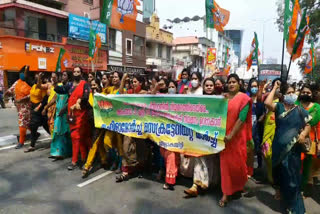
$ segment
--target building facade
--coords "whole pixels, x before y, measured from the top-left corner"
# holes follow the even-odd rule
[[[195,71],[201,72],[204,76],[206,67],[206,56],[208,48],[210,48],[215,47],[215,43],[208,39],[204,37],[200,37],[200,38],[192,36],[193,37],[178,37],[174,39],[173,44],[174,44],[173,51],[174,65],[179,68],[180,68],[177,72],[178,75],[181,71],[181,68],[191,68],[189,69],[193,72],[197,72]]]
[[[238,66],[240,66],[241,60],[242,44],[243,34],[243,30],[225,30],[225,35],[230,38],[233,42],[233,47],[234,53],[238,58]]]
[[[159,17],[155,14],[153,14],[150,19],[150,24],[146,28],[146,37],[147,41],[146,46],[146,53],[147,57],[146,61],[147,67],[149,71],[162,71],[169,72],[172,68],[172,54],[173,38],[173,34],[160,28]]]

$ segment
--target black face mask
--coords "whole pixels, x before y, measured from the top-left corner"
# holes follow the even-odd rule
[[[159,92],[163,94],[168,93],[168,89],[166,88],[162,89],[159,89]]]
[[[73,79],[76,81],[80,81],[81,77],[80,75],[78,76],[73,76]]]
[[[218,87],[216,86],[214,90],[214,93],[218,95],[222,94],[223,92],[223,87]]]
[[[312,102],[312,97],[308,95],[300,95],[299,97],[299,101],[304,102]]]

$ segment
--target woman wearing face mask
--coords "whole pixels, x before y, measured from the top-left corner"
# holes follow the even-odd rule
[[[145,83],[144,78],[138,75],[135,75],[132,80],[132,83],[133,89],[128,90],[127,94],[147,94],[147,91],[145,89],[145,85],[144,87]]]
[[[265,104],[269,110],[275,112],[276,124],[276,128],[274,140],[272,146],[272,161],[274,184],[275,186],[280,188],[281,199],[282,198],[289,213],[306,213],[301,193],[301,177],[300,173],[301,167],[301,158],[302,146],[299,144],[303,144],[311,129],[309,122],[311,118],[309,116],[308,112],[302,108],[295,105],[297,98],[294,88],[293,88],[286,84],[281,85],[281,92],[284,96],[283,101],[276,104],[273,103],[274,96],[281,83],[278,80],[267,98]]]
[[[184,69],[181,74],[181,79],[178,83],[178,92],[179,94],[183,94],[185,89],[185,87],[190,87],[189,76],[190,76],[189,72],[190,73],[187,69]]]
[[[299,97],[298,98],[297,105],[304,108],[305,110],[309,112],[310,116],[312,116],[312,120],[310,122],[311,130],[309,135],[313,145],[311,147],[310,152],[306,154],[302,153],[303,166],[302,183],[302,189],[304,193],[304,196],[309,196],[312,188],[313,182],[313,177],[316,177],[319,172],[319,165],[319,160],[317,157],[317,143],[320,138],[320,132],[319,134],[320,126],[320,105],[313,102],[313,91],[311,86],[307,84],[302,85]]]
[[[247,175],[248,171],[247,164],[247,143],[252,140],[252,120],[251,118],[252,114],[251,110],[252,104],[251,98],[240,91],[240,80],[237,74],[230,74],[227,79],[228,87],[228,91],[227,98],[229,99],[228,106],[228,111],[226,129],[226,135],[224,140],[225,144],[225,149],[220,154],[221,187],[222,188],[223,196],[219,202],[219,207],[225,207],[229,196],[233,195],[235,193],[243,190],[248,178]]]
[[[166,173],[165,178],[165,183],[163,187],[164,190],[174,190],[174,186],[176,182],[176,178],[178,174],[180,158],[180,154],[167,150],[166,149],[161,147],[160,150],[161,156],[164,158],[165,166]],[[168,90],[168,94],[172,95],[177,94],[177,84],[175,81],[171,80],[169,81]]]
[[[107,130],[105,132],[104,139],[104,143],[108,148],[112,148],[111,151],[111,155],[112,155],[114,160],[115,160],[112,167],[111,168],[112,170],[116,170],[117,173],[121,173],[121,161],[123,154],[123,149],[122,145],[123,141],[123,137],[121,134]],[[108,86],[107,88],[104,88],[103,93],[108,94],[118,95],[121,94],[126,94],[127,92],[125,88],[124,87],[127,76],[128,76],[127,73],[123,75],[122,73],[118,72],[114,72],[112,78],[112,86]]]
[[[201,157],[193,158],[192,157],[192,161],[194,161],[193,176],[193,184],[191,188],[185,190],[186,197],[197,197],[200,189],[202,190],[206,190],[212,185],[217,185],[219,181],[220,177],[219,168],[219,156],[217,155],[209,155]],[[214,95],[214,79],[212,78],[207,78],[204,80],[203,87],[203,94],[206,95]],[[185,158],[183,158],[183,161],[185,161]]]
[[[168,80],[162,79],[160,79],[158,83],[157,83],[153,89],[152,94],[167,94],[168,92],[168,87],[169,83]]]
[[[203,88],[201,87],[202,77],[201,73],[199,72],[194,72],[193,74],[192,72],[191,79],[191,85],[192,87],[188,89],[188,94],[201,95],[203,94]],[[187,87],[184,88],[187,89]]]
[[[215,95],[222,95],[224,91],[224,83],[222,79],[216,79],[214,83],[214,85],[215,91],[214,89]]]
[[[262,168],[262,158],[260,145],[261,145],[263,133],[263,124],[265,116],[264,109],[265,109],[264,104],[262,101],[262,96],[263,84],[261,87],[256,79],[252,79],[249,81],[248,90],[249,96],[250,96],[253,102],[252,107],[252,134],[254,145],[250,144],[248,146],[248,160],[251,159],[249,162],[249,176],[253,176],[253,169],[254,157],[253,150],[257,156],[258,164],[258,168]]]
[[[86,178],[88,176],[93,164],[95,158],[98,152],[101,160],[101,167],[105,169],[107,169],[107,155],[106,151],[104,147],[103,140],[104,131],[103,129],[99,129],[94,127],[94,119],[93,110],[94,94],[97,93],[101,93],[102,90],[100,86],[100,80],[98,79],[93,79],[91,82],[91,92],[89,96],[89,102],[90,106],[89,111],[89,119],[88,119],[91,129],[93,132],[92,134],[94,141],[90,150],[89,151],[87,159],[82,171],[82,178]]]
[[[123,140],[122,149],[123,147],[122,165],[121,169],[122,173],[116,177],[116,182],[120,182],[127,181],[131,176],[135,174],[139,174],[139,177],[142,177],[142,172],[147,163],[149,154],[149,147],[146,143],[144,139],[140,139],[127,136],[123,136]],[[128,94],[145,94],[148,92],[144,90],[144,80],[140,75],[135,75],[132,80],[133,88],[128,91]],[[128,77],[127,73],[123,77],[123,81]]]
[[[75,67],[73,73],[73,83],[71,89],[69,90],[68,109],[69,122],[71,134],[72,142],[72,162],[70,166],[68,166],[68,170],[72,170],[76,168],[78,160],[78,154],[80,150],[82,163],[86,161],[88,149],[91,147],[91,137],[90,132],[87,131],[88,111],[89,105],[88,101],[90,92],[90,88],[86,81],[82,80],[82,76],[83,72],[81,67]]]
[[[271,111],[267,111],[264,123],[263,138],[261,146],[262,153],[263,155],[267,170],[267,176],[268,180],[272,185],[273,183],[272,170],[272,143],[274,139],[276,125],[275,122],[275,113]],[[277,89],[273,101],[275,104],[279,102],[279,99],[281,95],[280,93],[280,89]],[[275,87],[275,82],[281,80],[279,77],[272,82],[272,88]],[[274,199],[279,200],[280,195],[276,194]]]
[[[4,93],[4,97],[9,96],[7,97],[11,96],[15,98],[15,105],[17,109],[18,113],[19,135],[20,136],[18,142],[15,149],[19,149],[23,147],[26,136],[27,130],[29,128],[30,120],[30,108],[31,110],[30,93],[31,87],[27,84],[25,74],[26,74],[29,67],[28,66],[24,66],[20,71],[19,76],[19,80],[18,80]]]

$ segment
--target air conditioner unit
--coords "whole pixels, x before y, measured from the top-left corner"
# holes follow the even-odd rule
[[[84,17],[85,17],[89,19],[90,19],[90,13],[88,12],[84,12]]]

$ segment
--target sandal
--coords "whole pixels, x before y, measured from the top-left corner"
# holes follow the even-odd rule
[[[226,207],[228,202],[229,201],[225,200],[227,201],[219,200],[219,206],[222,208]]]
[[[91,169],[92,168],[88,169],[85,169],[85,167],[82,171],[82,177],[83,179],[88,177],[89,173]]]
[[[35,151],[35,147],[29,147],[28,149],[23,152],[26,153],[27,153]]]
[[[194,184],[191,188],[184,190],[184,193],[188,196],[186,196],[187,198],[192,197],[197,197],[198,195],[198,189],[196,185]]]
[[[121,174],[121,175],[116,177],[116,182],[119,183],[124,181],[128,181],[129,179],[129,175],[127,174]]]
[[[172,185],[165,183],[163,187],[164,190],[169,190],[173,191],[174,189],[173,185]]]

